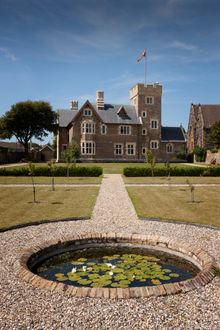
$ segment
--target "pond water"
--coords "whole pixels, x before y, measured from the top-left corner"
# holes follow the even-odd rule
[[[40,263],[35,263],[32,271],[42,277],[53,281],[62,282],[69,285],[92,287],[103,287],[114,288],[118,287],[122,288],[148,286],[178,282],[195,276],[199,270],[196,266],[184,259],[168,254],[159,251],[151,250],[144,248],[120,247],[116,247],[99,247],[87,248],[75,251],[70,251],[58,254],[47,259]]]

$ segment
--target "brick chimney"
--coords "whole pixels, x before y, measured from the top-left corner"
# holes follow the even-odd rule
[[[96,105],[99,110],[104,110],[104,91],[96,91]]]
[[[70,109],[76,111],[78,110],[78,101],[74,100],[71,100],[70,103]]]

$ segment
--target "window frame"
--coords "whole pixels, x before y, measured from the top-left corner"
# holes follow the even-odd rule
[[[126,155],[129,156],[135,156],[136,154],[136,143],[132,142],[127,142],[126,145]],[[131,146],[133,147],[133,153],[131,153],[133,154],[129,153],[129,149],[130,150],[132,149],[128,147]]]
[[[119,128],[119,135],[131,135],[131,126],[129,125],[120,125]],[[129,132],[128,133],[126,132],[127,130],[127,128]],[[125,130],[125,132],[122,131]]]
[[[95,122],[91,120],[89,121],[86,120],[82,122],[81,125],[81,134],[95,134],[96,132],[96,126]]]
[[[91,156],[96,155],[96,143],[93,141],[81,141],[81,154],[83,155],[87,155]],[[91,151],[92,152],[87,152],[87,151],[90,147]],[[90,146],[88,145],[91,144]]]
[[[101,131],[101,135],[106,135],[107,133],[107,125],[105,124],[101,124],[100,131]],[[104,131],[103,133],[103,128],[105,128]]]
[[[114,143],[114,155],[119,156],[120,156],[124,154],[124,144],[122,143]],[[118,149],[117,146],[120,146],[121,148],[121,152],[122,153],[117,153],[117,149],[118,151],[120,148]]]
[[[172,143],[167,143],[166,146],[166,153],[169,153],[170,154],[174,152],[174,147]],[[169,149],[171,146],[171,152]]]
[[[92,115],[92,110],[89,108],[85,108],[83,111],[83,115],[87,117],[91,117]],[[86,113],[89,112],[89,114]]]
[[[150,143],[150,149],[153,150],[158,150],[159,148],[159,141],[157,140],[151,140]],[[153,144],[156,143],[156,147],[153,146],[152,144]]]
[[[159,123],[157,119],[151,119],[150,124],[150,128],[153,129],[158,129],[159,125]],[[156,127],[152,127],[155,126],[155,125],[152,124],[156,124],[156,126]]]
[[[141,116],[143,118],[147,118],[147,111],[142,111]]]
[[[154,105],[154,96],[145,96],[145,104],[148,105]]]

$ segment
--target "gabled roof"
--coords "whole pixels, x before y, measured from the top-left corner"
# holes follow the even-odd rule
[[[103,122],[107,124],[128,124],[126,125],[135,124],[141,124],[140,118],[137,115],[135,107],[131,105],[104,104],[104,110],[99,110],[96,105],[97,104],[92,104],[92,106],[102,121]],[[80,110],[60,109],[58,110],[59,118],[59,126],[62,127],[67,127],[70,123],[70,122],[74,120],[77,115],[82,108]]]
[[[161,130],[161,137],[162,141],[185,141],[185,133],[184,129],[180,126],[181,127],[162,127]]]
[[[200,105],[200,107],[202,114],[204,122],[204,128],[211,128],[212,125],[217,122],[220,121],[220,105]]]
[[[69,123],[73,120],[78,112],[79,111],[67,109],[58,109],[57,111],[59,116],[58,120],[60,128],[61,127],[67,127]]]
[[[135,107],[131,105],[110,104],[105,104],[103,110],[98,110],[96,106],[93,103],[93,107],[97,110],[96,111],[101,118],[104,123],[115,124],[128,124],[126,125],[135,124],[141,124],[140,118],[137,115]],[[123,111],[121,110],[124,109]]]
[[[49,150],[53,151],[53,148],[49,145],[47,144],[45,145],[39,150],[42,151],[46,149],[51,149]]]

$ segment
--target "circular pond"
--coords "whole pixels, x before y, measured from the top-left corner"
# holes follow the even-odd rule
[[[198,267],[186,260],[160,251],[155,251],[144,248],[138,248],[127,246],[118,246],[117,248],[109,244],[106,246],[89,247],[78,250],[72,250],[70,244],[69,249],[71,250],[60,254],[57,246],[54,251],[55,255],[47,258],[47,254],[37,262],[37,260],[31,268],[33,272],[46,279],[76,286],[99,287],[118,288],[150,286],[178,282],[194,277],[199,271]]]
[[[68,295],[80,297],[115,298],[134,298],[165,295],[189,291],[200,288],[212,280],[214,276],[213,269],[214,260],[206,252],[199,248],[180,241],[164,237],[134,234],[106,233],[88,233],[71,237],[62,237],[62,241],[53,241],[28,249],[22,256],[17,266],[20,278],[36,287]]]

